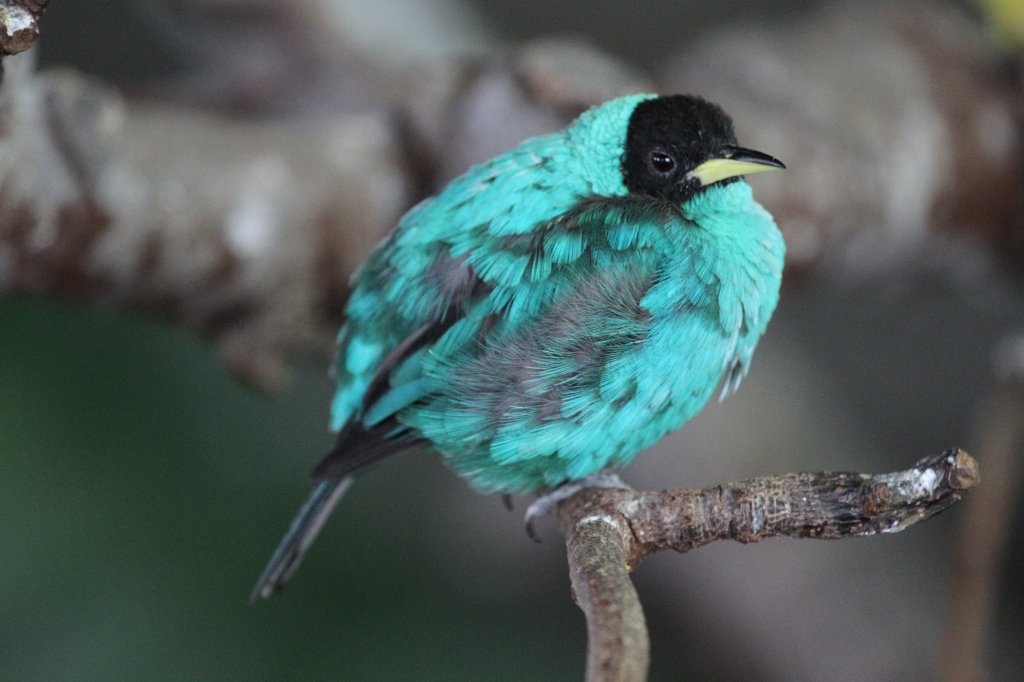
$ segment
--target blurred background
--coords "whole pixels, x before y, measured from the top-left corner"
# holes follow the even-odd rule
[[[543,544],[529,542],[521,524],[525,498],[509,514],[498,498],[476,495],[433,456],[409,453],[362,476],[283,595],[250,607],[248,592],[307,490],[307,472],[329,445],[327,365],[349,272],[405,209],[461,171],[529,136],[562,126],[588,105],[637,89],[702,93],[733,114],[741,142],[784,159],[791,170],[752,179],[755,193],[780,222],[790,248],[782,301],[742,389],[639,457],[623,477],[637,488],[696,487],[765,474],[805,470],[889,471],[957,445],[981,461],[982,487],[948,512],[903,534],[839,542],[772,540],[752,547],[720,542],[687,555],[658,554],[634,574],[652,635],[651,679],[877,680],[1016,679],[1024,665],[1024,553],[1013,539],[1024,528],[1015,460],[1022,448],[1024,341],[1021,80],[1024,10],[1018,0],[971,2],[535,2],[504,0],[111,0],[51,4],[34,49],[6,60],[0,115],[0,641],[0,677],[7,679],[565,680],[583,677],[585,622],[570,596],[562,542],[553,522],[542,522]]]

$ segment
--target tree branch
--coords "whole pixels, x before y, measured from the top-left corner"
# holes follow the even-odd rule
[[[1015,539],[1013,528],[1020,503],[1018,492],[1023,472],[1019,456],[1024,453],[1024,334],[1006,338],[995,353],[995,384],[976,409],[973,441],[980,443],[985,453],[986,475],[990,482],[964,511],[955,545],[953,580],[949,591],[947,629],[942,658],[935,668],[936,678],[952,682],[991,679],[990,631],[994,626],[994,615],[998,607],[1000,577],[1011,544]]]
[[[33,45],[39,34],[38,21],[46,7],[48,0],[0,0],[0,57],[14,54],[24,51]]]
[[[588,619],[587,680],[641,680],[647,675],[649,644],[641,606],[628,574],[652,554],[669,548],[682,553],[725,538],[748,543],[771,537],[833,539],[899,532],[938,513],[960,500],[966,491],[980,482],[976,461],[963,450],[954,449],[921,460],[908,470],[878,475],[854,473],[803,473],[759,478],[697,490],[646,492],[625,489],[587,488],[559,505],[559,522],[566,540],[573,595]]]
[[[628,576],[631,566],[628,559],[633,545],[627,519],[620,515],[612,516],[600,511],[609,501],[605,494],[625,492],[606,489],[590,488],[578,494],[562,505],[560,516],[567,544],[570,577],[574,598],[586,614],[588,626],[588,657],[586,671],[586,680],[645,680],[649,661],[649,640],[643,611],[636,591]]]

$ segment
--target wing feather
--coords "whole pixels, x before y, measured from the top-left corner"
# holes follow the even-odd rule
[[[340,437],[328,459],[359,458],[367,442],[361,432],[392,421],[395,414],[435,392],[445,364],[466,353],[473,354],[516,329],[526,328],[604,267],[620,259],[622,249],[643,253],[657,242],[664,220],[677,217],[669,205],[635,198],[592,197],[582,174],[564,171],[568,147],[564,134],[558,133],[528,141],[512,152],[476,168],[449,185],[440,195],[415,207],[378,248],[355,277],[355,287],[347,309],[348,319],[339,336],[337,371],[338,387],[332,407],[332,425]],[[418,440],[397,426],[387,433],[400,438],[396,450]],[[336,464],[318,470],[337,469]]]

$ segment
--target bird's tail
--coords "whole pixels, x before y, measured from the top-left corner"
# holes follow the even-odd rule
[[[256,584],[250,596],[250,603],[260,598],[267,598],[282,588],[296,570],[334,508],[350,487],[353,481],[352,475],[341,478],[323,479],[318,483],[296,515],[289,529],[281,541]]]

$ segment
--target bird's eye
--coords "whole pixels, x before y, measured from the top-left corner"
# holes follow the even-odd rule
[[[675,160],[670,156],[662,152],[653,152],[650,158],[652,167],[659,173],[670,173],[675,167]]]

